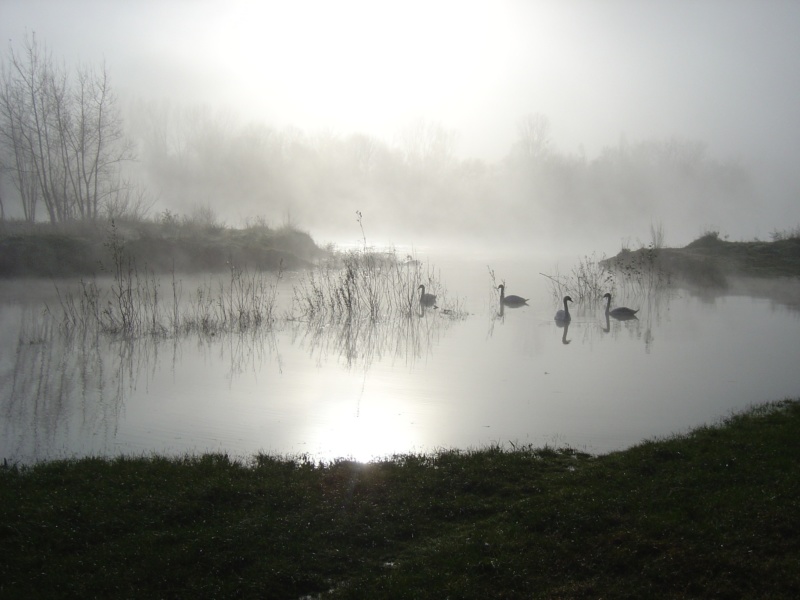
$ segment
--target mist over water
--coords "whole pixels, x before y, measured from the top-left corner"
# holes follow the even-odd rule
[[[515,259],[476,260],[423,256],[440,278],[437,309],[421,307],[408,316],[379,320],[332,321],[322,325],[311,319],[279,319],[272,328],[204,335],[198,332],[174,337],[146,336],[127,339],[106,335],[67,334],[41,307],[51,293],[42,285],[38,294],[6,296],[0,306],[0,386],[1,455],[16,463],[77,456],[161,453],[171,455],[212,451],[247,457],[259,452],[287,455],[304,454],[320,461],[344,457],[367,460],[405,453],[500,445],[569,446],[596,453],[622,449],[648,438],[680,433],[756,403],[795,395],[800,384],[794,364],[800,323],[795,285],[793,308],[780,301],[735,294],[698,296],[678,288],[645,297],[620,290],[613,304],[638,307],[638,319],[623,322],[604,317],[604,303],[579,302],[570,307],[573,320],[564,328],[552,319],[560,305],[542,273],[553,273],[554,263]],[[278,288],[276,315],[291,313],[294,291],[304,275],[288,274]],[[528,298],[528,306],[501,309],[495,284],[502,282],[510,293]],[[574,266],[563,259],[562,273]],[[187,295],[193,283],[185,280]]]

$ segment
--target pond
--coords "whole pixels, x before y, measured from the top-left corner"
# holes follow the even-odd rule
[[[303,321],[278,318],[270,330],[123,339],[103,334],[64,333],[51,315],[58,312],[58,296],[70,282],[0,282],[0,457],[19,464],[70,457],[224,452],[242,458],[261,452],[326,460],[349,458],[364,461],[399,454],[498,445],[569,446],[594,454],[623,449],[646,439],[680,433],[705,423],[710,424],[750,405],[800,395],[800,313],[796,306],[746,294],[698,295],[675,287],[644,298],[614,298],[640,309],[635,320],[606,319],[603,303],[575,303],[569,327],[560,327],[552,317],[560,307],[546,273],[570,270],[570,260],[423,257],[435,272],[454,311],[431,307],[413,316],[370,325],[368,321],[313,327]],[[291,309],[294,288],[302,274],[285,274],[277,287],[278,312]],[[496,284],[506,282],[506,293],[529,297],[528,306],[500,311]]]

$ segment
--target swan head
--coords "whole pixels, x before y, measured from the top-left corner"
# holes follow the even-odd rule
[[[564,302],[573,302],[573,301],[570,296],[565,296],[564,298]]]
[[[504,284],[499,284],[501,285],[498,285],[497,289],[502,290],[500,291],[504,291],[504,286],[505,288]]]
[[[611,294],[609,293],[605,293],[603,296],[603,298],[611,299]]]

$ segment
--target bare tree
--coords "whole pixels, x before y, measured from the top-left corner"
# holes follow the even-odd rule
[[[40,191],[51,192],[44,152],[48,136],[49,114],[49,104],[40,101],[45,95],[44,90],[48,88],[49,71],[45,52],[43,57],[33,35],[25,40],[23,58],[10,49],[11,60],[7,70],[4,63],[2,88],[0,95],[3,140],[7,154],[11,154],[13,181],[20,195],[25,219],[31,221],[35,220]],[[52,206],[48,206],[48,211],[52,211]]]
[[[76,83],[71,86],[66,70],[55,66],[46,48],[39,45],[34,34],[24,39],[21,53],[11,47],[9,65],[4,64],[0,100],[0,121],[5,152],[13,156],[13,180],[21,199],[25,218],[33,222],[36,218],[36,209],[41,199],[47,211],[49,220],[54,223],[76,219],[95,220],[98,216],[102,203],[112,195],[118,193],[119,171],[122,163],[133,158],[131,147],[123,135],[122,124],[105,65],[99,72],[88,68],[78,69]]]
[[[521,119],[518,125],[518,131],[519,137],[514,147],[514,151],[517,156],[524,160],[539,159],[543,158],[549,154],[551,145],[550,130],[550,121],[545,115],[538,113],[528,115]]]
[[[22,125],[25,118],[23,114],[25,106],[20,89],[13,86],[7,73],[4,72],[2,82],[0,86],[0,124],[0,149],[5,165],[4,171],[10,173],[10,178],[19,195],[24,219],[31,222],[36,220],[36,209],[39,202],[39,189],[36,181],[35,170],[32,163],[32,156],[25,143]]]
[[[437,169],[450,166],[454,159],[456,136],[455,132],[448,130],[438,123],[434,123],[421,119],[404,128],[400,133],[399,138],[400,150],[403,154],[405,162],[411,166]]]
[[[126,218],[138,221],[144,220],[155,202],[146,189],[140,185],[127,181],[122,181],[104,200],[102,206],[102,217],[108,221]]]
[[[66,196],[66,182],[64,176],[64,164],[60,137],[63,121],[67,115],[67,109],[63,104],[66,100],[66,75],[56,70],[46,48],[40,48],[34,34],[24,41],[22,56],[11,49],[11,67],[14,87],[20,92],[15,95],[22,106],[17,114],[20,118],[19,125],[26,165],[32,174],[34,182],[43,201],[51,222],[68,220],[69,208]]]
[[[73,95],[74,117],[70,127],[64,127],[64,135],[71,160],[67,160],[71,189],[81,219],[96,220],[103,201],[111,197],[118,197],[120,190],[119,168],[124,161],[133,159],[132,145],[124,135],[121,120],[116,109],[116,99],[111,90],[107,69],[104,63],[99,71],[83,68],[78,70],[77,83]]]

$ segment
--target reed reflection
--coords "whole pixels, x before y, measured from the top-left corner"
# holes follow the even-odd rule
[[[79,451],[83,453],[103,453],[112,444],[123,403],[123,391],[130,382],[129,376],[137,362],[128,344],[108,345],[97,334],[85,329],[64,333],[53,319],[26,311],[20,323],[18,341],[12,361],[0,363],[0,395],[3,414],[3,454],[25,462]]]
[[[384,321],[356,320],[349,319],[324,323],[318,322],[291,322],[292,342],[307,350],[319,367],[332,357],[349,369],[369,370],[375,362],[390,358],[394,360],[401,359],[409,367],[425,357],[439,341],[443,334],[455,320],[447,315],[430,309],[423,309],[422,316],[410,315]]]
[[[292,310],[287,322],[292,329],[292,341],[306,349],[319,365],[333,355],[346,367],[368,370],[374,362],[387,358],[402,358],[409,367],[429,351],[448,324],[467,316],[457,302],[449,298],[445,289],[434,270],[409,255],[401,261],[392,252],[376,252],[367,248],[365,240],[364,249],[336,254],[331,261],[303,274],[294,287]],[[357,213],[360,224],[362,214]]]
[[[131,338],[105,335],[96,328],[64,328],[51,316],[25,311],[19,325],[13,354],[0,360],[0,409],[2,413],[2,438],[0,442],[0,454],[23,463],[81,455],[113,455],[117,453],[119,428],[125,413],[126,402],[144,386],[145,392],[154,380],[165,370],[174,372],[183,359],[186,344],[190,344],[189,352],[207,356],[216,363],[227,364],[229,381],[243,374],[257,372],[269,363],[282,370],[282,361],[274,330],[254,329],[243,333],[212,335],[194,334],[168,338],[154,336]]]

